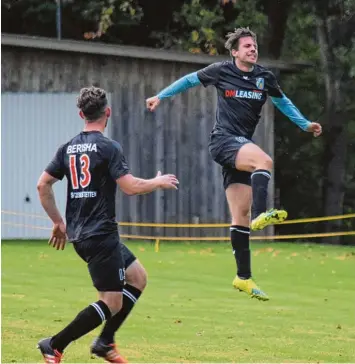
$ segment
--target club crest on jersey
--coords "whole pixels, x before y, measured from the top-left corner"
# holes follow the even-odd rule
[[[258,89],[263,90],[264,88],[264,78],[257,78],[256,81],[256,85]]]

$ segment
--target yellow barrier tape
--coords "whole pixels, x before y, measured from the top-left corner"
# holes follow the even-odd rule
[[[0,222],[5,225],[15,226],[20,227],[25,227],[34,229],[47,230],[51,230],[53,229],[49,227],[45,227],[33,225],[21,224],[9,222],[2,222],[4,221]]]
[[[148,236],[125,234],[119,234],[123,238],[141,240],[155,240],[158,247],[160,241],[229,241],[231,237],[185,237],[163,236]],[[319,233],[301,234],[287,235],[265,236],[258,236],[250,237],[250,240],[276,240],[287,239],[310,238],[325,237],[340,236],[355,235],[355,231],[349,231],[347,232]],[[21,227],[25,227],[34,229],[47,230],[52,230],[52,228],[40,226],[7,222],[2,221],[2,224],[7,225]]]
[[[141,227],[154,227],[177,228],[225,228],[230,227],[230,224],[225,223],[203,224],[205,223],[198,224],[180,223],[182,224],[166,223],[145,223],[123,222],[117,222],[120,226]],[[286,220],[278,225],[290,224],[294,224],[310,222],[317,222],[335,220],[340,219],[344,219],[355,218],[355,213],[350,214],[340,215],[322,217],[306,218],[290,220]],[[11,215],[27,216],[35,218],[48,219],[48,217],[41,215],[25,213],[11,211],[1,210],[1,213]]]
[[[309,222],[317,222],[335,220],[340,219],[344,219],[355,218],[355,213],[353,213],[351,214],[342,215],[330,216],[322,217],[306,218],[290,220],[286,220],[281,223],[280,224],[280,225],[287,224],[293,224]]]
[[[1,212],[2,214],[11,215],[26,216],[36,218],[49,220],[48,216],[42,215],[33,214],[27,213],[18,212],[3,210],[1,210]]]
[[[172,241],[229,241],[231,237],[184,237],[162,236],[147,236],[124,234],[119,234],[123,238],[141,240],[149,240]],[[355,235],[355,231],[351,231],[349,232],[344,232],[322,233],[318,233],[287,235],[265,236],[258,236],[250,237],[250,240],[258,240],[260,241],[267,240],[296,239],[303,238],[329,237],[334,236],[338,236]]]
[[[175,228],[207,228],[230,227],[230,224],[223,223],[209,224],[191,224],[185,223],[187,224],[181,223],[182,224],[164,223],[138,223],[122,222],[118,222],[119,226],[141,227],[154,227]]]
[[[140,240],[171,241],[221,241],[230,240],[230,237],[184,237],[162,236],[146,236],[138,235],[124,234],[120,234],[120,237],[130,239]]]
[[[284,235],[271,236],[259,237],[252,237],[249,239],[254,240],[271,240],[292,239],[297,239],[310,238],[327,237],[342,236],[355,235],[355,231],[345,231],[347,232],[343,232],[323,233],[314,233],[304,234]]]
[[[183,224],[161,223],[137,223],[123,222],[119,222],[119,226],[143,227],[155,227],[178,228],[223,228],[230,227],[230,224],[225,223],[205,224],[204,223],[198,224]],[[309,222],[315,222],[335,220],[340,219],[344,219],[355,218],[355,213],[353,214],[339,215],[335,216],[319,217],[298,219],[290,220],[286,220],[278,225],[287,224],[293,224]]]
[[[225,223],[205,224],[204,223],[198,224],[183,224],[161,223],[139,223],[119,222],[120,226],[146,227],[155,227],[178,228],[221,228],[230,227],[230,224]],[[335,220],[340,219],[344,219],[355,218],[355,213],[353,214],[339,215],[335,216],[319,217],[298,219],[290,220],[286,220],[278,225],[287,224],[293,224],[309,222],[315,222]]]

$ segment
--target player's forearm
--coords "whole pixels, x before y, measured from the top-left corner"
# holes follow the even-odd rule
[[[51,185],[47,184],[38,184],[37,188],[39,195],[40,201],[44,209],[49,217],[52,221],[54,223],[59,223],[63,222],[62,216],[61,215],[56,205],[54,194],[53,190]]]
[[[162,99],[170,97],[180,93],[188,89],[196,86],[201,84],[201,83],[197,75],[197,72],[194,72],[183,77],[173,83],[161,91],[160,91],[158,95],[157,95],[159,99]]]
[[[271,97],[272,101],[277,108],[293,122],[297,125],[303,130],[306,131],[310,123],[301,113],[293,103],[283,94],[282,98]]]
[[[129,191],[127,191],[129,195],[137,195],[150,193],[156,190],[161,187],[160,186],[159,182],[156,178],[150,179],[145,179],[137,178],[135,177]]]

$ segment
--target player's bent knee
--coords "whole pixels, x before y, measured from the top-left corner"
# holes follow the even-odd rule
[[[272,170],[273,166],[273,161],[270,156],[266,154],[263,150],[254,144],[250,143],[243,145],[236,155],[235,165],[238,170],[250,172],[252,173],[256,170],[261,169]]]
[[[126,270],[126,283],[142,291],[144,290],[147,284],[147,273],[142,264],[137,260],[136,259]]]
[[[112,316],[119,312],[121,310],[123,301],[122,298],[122,292],[100,292],[99,294],[100,300],[102,300],[108,307],[110,311]]]
[[[264,168],[262,168],[270,171],[271,171],[273,167],[273,160],[267,155],[266,155],[263,162]]]
[[[269,155],[265,154],[256,161],[255,166],[255,170],[262,169],[266,170],[271,171],[273,167],[273,161]]]

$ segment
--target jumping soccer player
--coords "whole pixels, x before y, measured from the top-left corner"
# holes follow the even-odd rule
[[[268,296],[260,290],[252,279],[249,239],[250,230],[260,230],[271,224],[279,223],[286,219],[287,211],[274,209],[267,210],[267,190],[273,166],[273,161],[261,148],[254,144],[251,138],[259,121],[262,108],[269,94],[273,102],[288,118],[305,131],[311,132],[317,137],[323,132],[320,124],[308,121],[285,95],[281,90],[274,74],[268,69],[256,64],[258,57],[258,49],[256,35],[247,28],[240,28],[228,34],[225,45],[234,60],[215,63],[205,68],[187,75],[176,81],[156,95],[146,100],[146,106],[151,112],[156,109],[162,99],[170,97],[190,88],[201,84],[205,87],[212,85],[216,87],[218,96],[216,122],[210,136],[209,151],[214,161],[222,166],[224,186],[232,220],[230,229],[231,235],[231,242],[237,266],[237,275],[233,281],[233,287],[261,300],[269,300]],[[249,215],[251,205],[251,223]]]
[[[70,324],[54,336],[40,341],[38,345],[46,363],[60,363],[64,350],[70,343],[88,333],[105,321],[107,321],[99,337],[94,342],[91,348],[92,353],[112,363],[123,363],[127,362],[115,348],[114,335],[134,306],[146,285],[146,271],[129,249],[120,242],[115,211],[117,183],[123,192],[129,195],[149,193],[157,189],[177,189],[178,181],[174,175],[163,175],[159,172],[155,178],[147,180],[134,177],[130,172],[119,143],[107,138],[103,134],[112,110],[108,105],[105,91],[95,87],[81,89],[77,102],[81,117],[85,120],[85,126],[83,131],[58,149],[54,158],[42,174],[37,186],[41,203],[54,225],[49,244],[58,250],[63,250],[67,239],[72,242],[77,253],[87,264],[94,285],[98,292],[99,300],[82,310]],[[56,206],[52,185],[66,175],[68,182],[66,217],[66,226]]]

